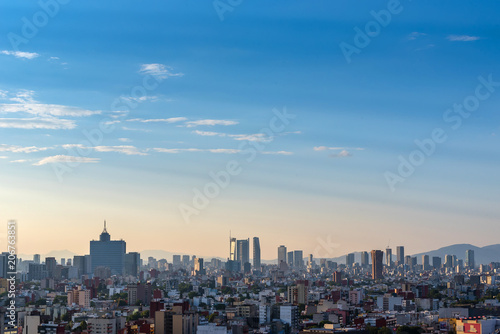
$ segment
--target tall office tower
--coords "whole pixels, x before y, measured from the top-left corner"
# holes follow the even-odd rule
[[[237,256],[236,258],[240,263],[242,271],[246,263],[250,263],[249,252],[250,254],[249,247],[249,239],[246,239],[242,240],[237,240]]]
[[[46,257],[45,259],[45,263],[48,277],[53,279],[55,271],[57,263],[55,257]]]
[[[452,255],[446,255],[445,258],[445,262],[444,266],[447,268],[453,268],[454,266],[454,260]]]
[[[204,264],[204,259],[202,258],[195,258],[194,261],[194,275],[198,276],[201,275],[205,275]]]
[[[236,238],[232,238],[230,235],[230,249],[229,260],[231,261],[235,261],[237,260],[236,255],[237,257],[237,242]]]
[[[386,263],[387,267],[392,268],[393,264],[392,255],[392,249],[390,248],[386,248]]]
[[[72,260],[71,259],[67,259],[66,262],[66,266],[72,266]]]
[[[181,256],[179,255],[173,255],[173,265],[175,268],[179,268],[181,265]]]
[[[369,253],[365,251],[361,252],[361,266],[365,268],[368,267],[369,263]]]
[[[303,255],[303,251],[301,250],[295,250],[294,253],[294,267],[297,268],[303,268],[304,266]]]
[[[65,258],[61,258],[60,263],[63,267],[64,266],[66,265],[66,261]]]
[[[282,245],[281,244],[278,248],[278,264],[279,266],[281,262],[285,262],[286,263],[287,254],[287,250],[286,246]]]
[[[293,251],[289,251],[291,252],[287,252],[287,263],[289,268],[292,268],[294,264],[294,260]]]
[[[405,264],[405,255],[404,246],[398,246],[396,250],[397,252],[397,265],[400,266]]]
[[[85,256],[76,256],[76,254],[73,258],[73,266],[77,268],[78,273],[78,277],[80,277],[85,274],[86,269]]]
[[[422,266],[423,270],[429,270],[430,268],[430,259],[429,255],[423,255],[422,258]]]
[[[188,268],[189,266],[190,259],[189,255],[183,255],[182,258],[182,265],[184,268]]]
[[[371,254],[372,256],[372,279],[374,280],[378,280],[383,278],[383,259],[384,255],[383,251],[379,250],[372,250]]]
[[[436,269],[440,269],[442,265],[442,259],[439,257],[433,257],[432,260],[433,268]]]
[[[126,251],[126,242],[122,240],[111,240],[110,234],[106,231],[106,222],[104,222],[104,228],[102,233],[101,233],[99,241],[90,240],[91,269],[93,273],[96,267],[108,267],[113,275],[123,275],[124,271],[124,262]]]
[[[351,253],[346,256],[346,265],[349,267],[353,267],[355,263],[355,254],[353,253]]]
[[[473,250],[467,250],[466,253],[466,266],[470,269],[474,269],[475,267],[475,255]]]
[[[8,268],[8,256],[11,255],[7,252],[2,252],[0,255],[0,278],[8,278],[8,274],[6,274],[10,271]],[[0,327],[2,323],[3,324],[4,323],[0,322]],[[3,326],[2,329],[3,331]]]
[[[33,258],[33,262],[36,264],[40,264],[40,254],[34,254]]]
[[[260,271],[261,265],[261,256],[260,241],[258,237],[254,237],[253,240],[253,265],[254,269]]]
[[[310,254],[309,257],[308,264],[309,266],[313,266],[314,265],[314,261],[313,254]]]
[[[136,252],[131,252],[126,254],[125,255],[125,261],[124,265],[125,269],[125,275],[136,277],[139,275],[140,270],[140,253]]]

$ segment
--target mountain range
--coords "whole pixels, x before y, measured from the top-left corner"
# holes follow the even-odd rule
[[[427,252],[410,255],[418,258],[417,259],[418,263],[421,264],[423,254],[424,255],[429,255],[432,263],[432,257],[436,256],[441,257],[444,262],[445,255],[456,255],[458,259],[465,259],[465,252],[468,250],[473,250],[475,255],[475,260],[476,264],[488,264],[492,262],[500,262],[500,244],[497,244],[483,247],[479,247],[469,244],[455,244]],[[176,253],[163,250],[144,250],[140,252],[142,259],[147,260],[148,257],[153,257],[157,259],[167,259],[170,263],[174,254],[185,255],[182,253]],[[68,250],[55,250],[43,255],[42,253],[41,258],[50,257],[55,257],[58,261],[62,258],[68,259],[72,259],[74,255],[80,255]],[[346,261],[346,255],[327,259],[344,265]],[[19,254],[19,258],[26,260],[31,260],[34,255],[23,254]],[[361,252],[354,252],[356,262],[360,262],[361,258]],[[277,258],[272,260],[262,260],[262,263],[272,264],[277,262]],[[393,257],[395,261],[396,250],[393,248]],[[213,256],[203,256],[204,258],[209,259],[214,258]],[[215,257],[221,260],[225,261],[225,258]]]

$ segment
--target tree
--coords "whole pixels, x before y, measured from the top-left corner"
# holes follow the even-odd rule
[[[415,326],[405,326],[407,325],[398,327],[397,332],[397,334],[419,334],[423,333],[423,329],[421,327]]]
[[[392,334],[392,330],[386,327],[381,327],[383,328],[379,328],[378,333],[379,334]]]

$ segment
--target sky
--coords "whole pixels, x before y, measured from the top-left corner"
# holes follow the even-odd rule
[[[212,1],[93,1],[47,0],[42,2],[5,0],[0,17],[0,220],[6,222],[0,238],[6,240],[7,220],[17,220],[18,253],[33,254],[66,249],[81,255],[89,253],[89,240],[98,238],[105,219],[113,239],[126,239],[128,252],[156,249],[202,256],[228,257],[228,234],[241,239],[260,237],[263,259],[275,259],[279,244],[319,257],[334,257],[351,252],[404,245],[409,255],[461,242],[482,246],[498,243],[500,135],[500,46],[499,3],[494,1],[363,1]]]

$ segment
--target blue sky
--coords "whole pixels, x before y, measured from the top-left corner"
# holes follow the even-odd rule
[[[6,1],[0,17],[0,135],[0,200],[3,220],[18,219],[23,253],[47,252],[53,249],[69,249],[80,254],[88,251],[87,240],[98,236],[103,218],[108,220],[111,236],[127,240],[130,250],[159,249],[210,256],[226,256],[228,231],[241,238],[260,236],[264,258],[274,258],[279,243],[321,256],[336,256],[352,251],[384,248],[388,243],[406,245],[411,253],[466,241],[481,246],[496,243],[498,217],[500,87],[495,86],[457,130],[442,118],[446,110],[474,95],[481,78],[500,82],[498,2],[446,1],[401,1],[388,24],[370,38],[370,43],[346,61],[339,43],[355,44],[356,27],[362,30],[374,19],[371,11],[380,12],[396,2],[380,1],[353,3],[349,1],[244,1],[219,16],[213,1],[57,2],[58,10],[49,17],[37,2]],[[400,155],[407,159],[418,148],[414,141],[429,138],[436,127],[444,130],[448,139],[391,190],[385,173],[397,173]],[[212,181],[208,173],[224,170],[229,161],[237,161],[243,170],[202,209],[193,208],[194,192]],[[263,131],[275,116],[273,109],[296,116],[272,140]],[[86,142],[85,131],[98,131],[103,122],[114,128],[95,143]],[[248,163],[240,145],[262,145],[254,161]],[[44,18],[48,18],[29,37],[23,27]],[[329,250],[317,250],[326,235],[336,242]],[[179,208],[182,204],[197,210],[187,221]],[[25,38],[14,46],[12,38]],[[155,88],[145,90],[145,82]]]

